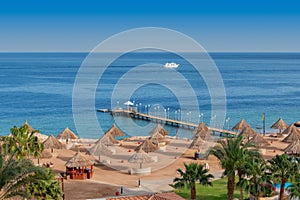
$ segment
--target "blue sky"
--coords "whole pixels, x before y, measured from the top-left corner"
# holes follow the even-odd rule
[[[300,2],[296,0],[285,1],[281,0],[265,1],[254,0],[250,1],[200,1],[158,1],[154,0],[150,1],[135,0],[129,1],[118,1],[114,0],[108,1],[59,1],[55,0],[49,1],[20,1],[9,0],[0,2],[0,52],[7,52],[72,51],[90,51],[100,42],[113,34],[133,28],[150,26],[170,28],[188,35],[196,40],[208,51],[231,52],[251,52],[256,51],[271,52],[275,51],[282,52],[300,52]]]

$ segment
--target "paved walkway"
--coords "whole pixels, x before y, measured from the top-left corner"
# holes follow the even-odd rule
[[[175,189],[168,184],[173,184],[173,178],[166,178],[168,179],[152,180],[145,180],[141,179],[140,182],[140,187],[138,187],[138,180],[137,182],[137,186],[135,187],[128,187],[124,186],[122,189],[123,189],[123,195],[139,195],[148,194],[165,192],[172,191]],[[221,178],[222,174],[222,172],[220,171],[218,172],[211,173],[213,174],[215,178],[212,180],[215,180]],[[98,181],[95,182],[100,182],[106,184],[111,184],[109,183]],[[121,185],[120,187],[120,191],[121,193]]]

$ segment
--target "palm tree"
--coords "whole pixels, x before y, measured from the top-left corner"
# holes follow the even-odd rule
[[[56,200],[62,199],[63,194],[61,190],[60,184],[59,182],[52,173],[50,169],[46,169],[42,171],[40,171],[34,175],[34,179],[29,185],[27,188],[27,192],[30,197],[35,197],[42,200],[45,199],[58,199]]]
[[[267,162],[269,162],[270,163],[269,170],[272,174],[272,177],[273,181],[278,182],[280,182],[280,189],[279,200],[283,200],[284,196],[284,192],[285,188],[284,189],[285,183],[289,180],[294,180],[299,173],[299,164],[293,161],[292,158],[289,157],[285,154],[281,155],[277,155]]]
[[[1,154],[0,157],[0,200],[5,199],[16,196],[20,196],[25,198],[29,196],[27,195],[25,187],[31,182],[32,178],[37,171],[41,170],[41,168],[39,168],[35,167],[31,161],[26,159],[17,160],[13,159],[13,157],[9,155]]]
[[[35,167],[31,160],[27,159],[21,159],[17,160],[11,155],[0,154],[0,200],[8,199],[9,198],[19,196],[26,198],[36,197],[38,199],[62,199],[62,192],[58,180],[55,179],[54,176],[49,169],[45,169],[41,167]]]
[[[287,189],[290,191],[290,196],[291,200],[294,196],[295,199],[300,198],[300,183],[299,181],[294,183],[293,184],[293,185],[288,187]],[[300,176],[299,175],[298,179],[295,180],[300,180]]]
[[[34,135],[35,131],[31,133],[29,133],[27,124],[25,124],[19,128],[15,126],[11,129],[11,133],[9,136],[3,137],[3,148],[7,153],[12,154],[14,155],[16,159],[21,159],[25,157],[29,157],[31,156],[38,157],[40,156],[42,151],[43,151],[43,147],[42,143],[38,141],[38,138]]]
[[[203,167],[204,166],[197,163],[192,163],[188,164],[184,163],[185,171],[182,171],[182,169],[177,169],[178,174],[179,172],[180,177],[178,177],[174,178],[173,182],[176,183],[172,186],[175,188],[182,188],[186,187],[190,189],[191,197],[192,200],[196,200],[196,182],[198,182],[202,185],[207,185],[212,186],[212,184],[209,180],[214,177],[212,174],[206,174],[208,173],[208,169],[204,169]]]
[[[269,178],[266,174],[267,165],[263,159],[253,159],[248,161],[245,166],[246,171],[245,172],[247,176],[248,177],[244,178],[237,183],[237,186],[243,189],[244,189],[255,197],[255,200],[258,200],[261,193],[266,193],[272,189],[273,188],[271,188],[267,186],[272,186],[270,183]]]
[[[235,182],[235,176],[237,170],[240,179],[242,179],[243,170],[242,166],[246,163],[247,159],[253,157],[253,156],[258,157],[260,156],[259,152],[254,143],[248,141],[243,145],[243,139],[244,139],[243,135],[240,135],[236,138],[228,138],[224,141],[221,141],[221,146],[214,146],[210,152],[210,154],[215,156],[219,161],[223,169],[225,170],[224,173],[228,178],[227,185],[227,196],[229,200],[233,200],[234,196]],[[241,188],[241,197],[243,194]]]

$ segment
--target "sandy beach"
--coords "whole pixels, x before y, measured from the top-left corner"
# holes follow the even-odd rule
[[[64,187],[66,199],[88,199],[99,198],[109,196],[113,196],[123,187],[124,194],[138,194],[169,191],[173,189],[169,186],[176,175],[176,168],[183,168],[183,163],[196,162],[203,164],[208,163],[210,171],[217,178],[221,177],[222,171],[215,157],[210,156],[205,160],[194,160],[194,154],[195,150],[187,149],[191,141],[186,139],[170,139],[170,143],[166,146],[164,150],[159,150],[155,152],[150,152],[148,156],[157,157],[157,162],[148,163],[143,164],[143,168],[151,167],[152,171],[149,175],[130,175],[127,171],[131,168],[138,168],[140,164],[134,163],[129,163],[128,160],[134,152],[135,147],[141,143],[142,139],[135,138],[132,140],[122,140],[120,146],[109,146],[115,150],[115,154],[110,156],[101,156],[101,162],[109,160],[109,164],[105,164],[99,163],[94,166],[94,178],[86,180],[78,180],[64,179]],[[54,150],[53,157],[46,159],[40,159],[40,164],[53,162],[52,173],[60,173],[65,172],[65,163],[78,151],[83,152],[89,159],[94,160],[98,159],[87,153],[89,148],[93,146],[95,140],[85,140],[83,139],[70,149]],[[269,159],[278,154],[282,154],[284,149],[289,143],[281,142],[282,138],[277,138],[265,136],[271,145],[266,147],[261,147],[264,159]],[[141,187],[138,187],[138,181],[140,178]],[[36,158],[33,162],[37,163]]]

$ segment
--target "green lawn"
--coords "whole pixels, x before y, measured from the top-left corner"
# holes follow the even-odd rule
[[[224,179],[219,179],[212,182],[213,183],[213,187],[207,186],[203,186],[197,185],[197,199],[202,200],[200,199],[207,200],[222,200],[227,199],[227,178],[222,178]],[[183,189],[181,190],[175,190],[176,193],[186,199],[190,199],[190,190],[188,189]],[[239,190],[236,189],[234,196],[237,198],[239,198]],[[245,199],[250,197],[249,196],[245,194],[244,197]]]

